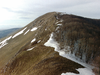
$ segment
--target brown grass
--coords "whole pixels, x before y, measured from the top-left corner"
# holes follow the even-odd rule
[[[52,49],[54,48],[46,47],[43,45],[39,45],[39,46],[35,48],[31,51],[23,51],[10,63],[9,63],[8,67],[11,69],[7,69],[7,73],[6,71],[5,75],[9,74],[14,75],[61,75],[61,73],[66,72],[71,72],[78,73],[78,71],[76,71],[76,69],[82,67],[82,66],[76,63],[69,60],[58,55],[59,54]]]
[[[54,11],[53,13],[49,13],[42,16],[38,18],[26,26],[29,30],[30,29],[34,27],[38,27],[39,28],[35,31],[33,32],[30,32],[24,36],[23,35],[23,34],[19,36],[14,39],[9,40],[9,44],[3,48],[1,49],[0,54],[0,68],[3,64],[3,68],[6,62],[7,63],[11,58],[11,61],[5,66],[8,68],[4,69],[7,71],[3,74],[6,75],[61,75],[61,73],[69,72],[73,72],[78,74],[77,68],[84,68],[83,66],[79,65],[79,64],[65,58],[60,56],[59,55],[58,53],[54,51],[54,48],[49,47],[45,47],[44,44],[49,38],[51,33],[54,32],[56,35],[56,41],[57,41],[62,45],[60,46],[63,50],[65,44],[65,46],[66,46],[70,45],[72,48],[73,49],[75,41],[77,40],[83,42],[78,46],[83,46],[79,48],[83,48],[84,44],[88,44],[89,47],[94,48],[98,51],[99,54],[98,48],[96,48],[96,46],[94,46],[92,45],[95,40],[91,37],[94,37],[94,35],[99,35],[99,33],[100,31],[98,27],[97,29],[98,21],[96,25],[94,25],[93,26],[94,22],[91,27],[90,22],[91,20],[80,17],[78,17],[71,15],[63,16],[59,16],[59,18],[64,19],[66,19],[62,23],[64,24],[60,27],[62,28],[59,28],[60,32],[58,34],[55,30],[57,26],[55,24],[56,20],[57,21],[55,17],[57,15]],[[33,47],[35,47],[33,50],[29,51],[26,50]],[[36,41],[32,43],[31,42],[32,38],[33,39],[36,38]],[[98,43],[96,44],[99,48],[99,41],[97,41],[93,44]],[[42,41],[40,43],[36,43],[40,40]],[[99,40],[98,38],[100,37],[96,36],[95,38],[96,38]],[[15,57],[15,55],[19,50],[19,52]],[[95,30],[93,33],[93,28],[95,28]],[[91,51],[92,50],[88,50],[90,54]],[[81,51],[80,55],[82,53]],[[72,42],[69,41],[71,40]],[[95,55],[97,54],[96,52]],[[92,54],[88,55],[89,56]],[[88,20],[89,22],[88,24]],[[92,39],[92,43],[91,41]],[[67,19],[66,18],[67,16]],[[83,23],[84,22],[86,23]],[[45,30],[46,29],[48,30]],[[87,32],[89,33],[86,33]],[[87,34],[84,34],[85,33]],[[67,39],[69,40],[66,40]],[[84,48],[85,50],[85,47]],[[15,58],[12,58],[13,57]]]

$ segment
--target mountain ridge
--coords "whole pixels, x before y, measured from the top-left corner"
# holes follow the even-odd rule
[[[60,56],[59,55],[57,52],[53,51],[54,49],[55,48],[43,46],[49,39],[52,32],[54,33],[53,39],[55,39],[59,44],[59,46],[60,50],[64,51],[69,54],[71,53],[71,54],[80,59],[83,60],[83,61],[91,64],[96,57],[100,55],[99,51],[99,41],[100,34],[99,36],[100,29],[99,31],[100,20],[98,20],[88,19],[72,15],[65,14],[53,12],[51,12],[43,15],[33,21],[23,28],[17,32],[15,34],[11,35],[10,39],[0,43],[3,47],[0,48],[0,60],[1,74],[8,75],[8,74],[15,75],[23,75],[27,74],[30,75],[34,74],[36,75],[40,75],[39,73],[40,71],[41,75],[61,75],[61,73],[72,72],[77,74],[79,73],[76,69],[80,68],[84,68],[83,66],[70,60]],[[90,47],[94,48],[95,46],[97,51],[94,51],[94,53],[90,53],[91,51]],[[93,39],[94,38],[96,42],[93,42],[91,43],[88,38]],[[68,49],[68,46],[70,46],[70,49]],[[87,32],[89,33],[85,34],[83,34]],[[95,36],[96,36],[96,38],[92,37]],[[91,55],[88,56],[88,53],[89,54]],[[69,64],[69,66],[67,65],[65,64]],[[84,54],[85,52],[87,55]],[[89,36],[86,35],[89,34]],[[5,44],[6,42],[7,44]],[[3,61],[2,59],[3,57]],[[93,29],[94,28],[96,29]],[[98,40],[98,43],[97,42]],[[83,43],[85,44],[82,44]],[[4,45],[6,46],[3,46]],[[92,56],[94,57],[91,57]],[[91,59],[92,58],[94,59]]]

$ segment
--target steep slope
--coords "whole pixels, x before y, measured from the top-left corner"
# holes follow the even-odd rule
[[[46,40],[44,39],[45,33],[48,33],[47,37],[48,35],[49,37],[49,33],[53,31],[54,27],[51,28],[52,31],[48,30],[48,31],[43,33],[43,31],[46,31],[42,29],[44,28],[42,27],[46,27],[46,24],[47,25],[49,25],[45,23],[47,22],[51,22],[51,24],[52,26],[54,21],[55,22],[54,14],[50,14],[49,16],[47,15],[48,16],[45,15],[38,18],[34,21],[30,23],[30,24],[23,28],[21,30],[14,34],[9,37],[12,37],[8,40],[7,41],[8,44],[6,45],[5,44],[5,40],[3,43],[0,43],[2,45],[0,46],[5,45],[5,46],[4,47],[1,47],[0,52],[0,59],[1,63],[0,61],[0,66],[2,66],[6,64],[6,62],[10,60],[10,58],[11,60],[13,55],[13,58],[15,54],[19,51],[21,51],[19,50],[27,44],[30,43],[31,40],[35,38],[37,38],[38,41],[39,37],[39,35],[40,37],[41,35],[40,40],[42,39]],[[34,29],[35,27],[39,29],[35,30]],[[40,26],[42,25],[40,24],[44,25],[45,25],[45,26]],[[3,56],[4,58],[2,61]],[[39,34],[38,35],[38,36],[35,35]],[[29,33],[28,31],[29,29]],[[40,20],[42,21],[39,21]]]
[[[78,73],[77,68],[82,67],[82,66],[76,63],[64,58],[60,56],[59,55],[57,52],[53,51],[53,48],[44,46],[44,43],[48,40],[51,33],[56,30],[56,26],[55,24],[56,20],[55,16],[58,14],[54,12],[52,13],[48,13],[38,18],[34,21],[29,24],[21,30],[19,31],[15,34],[11,36],[10,37],[7,41],[8,44],[0,43],[5,45],[4,47],[2,46],[0,50],[0,66],[2,70],[1,69],[1,74],[7,75],[11,74],[12,75],[34,75],[39,75],[39,72],[42,75],[59,75],[63,72],[67,72],[66,71]],[[69,66],[67,65],[68,63],[69,65]],[[3,57],[3,61],[2,59]]]
[[[83,61],[88,63],[89,62],[97,56],[100,55],[100,44],[99,46],[100,42],[100,20],[95,20],[81,17],[72,15],[68,15],[64,14],[66,15],[59,15],[58,18],[63,20],[62,24],[56,32],[55,30],[55,37],[56,41],[58,41],[59,42],[61,47],[59,48],[65,49],[66,46],[70,46],[71,52],[71,54],[73,54],[79,58],[83,60]],[[59,34],[58,32],[59,29]]]
[[[21,28],[12,28],[12,29],[0,30],[0,38],[2,38],[12,34],[13,33],[19,30]]]
[[[84,67],[77,63],[59,55],[57,51],[56,53],[54,50],[54,48],[45,46],[46,42],[50,39],[50,36],[53,32],[53,34],[52,38],[56,40],[59,45],[58,48],[60,51],[64,51],[65,53],[71,55],[75,60],[76,58],[88,63],[93,63],[93,59],[94,60],[99,56],[100,56],[99,46],[100,40],[99,41],[100,33],[100,20],[96,20],[84,18],[77,16],[64,14],[53,12],[50,13],[48,13],[41,16],[26,26],[14,34],[5,39],[4,41],[0,42],[0,62],[1,74],[4,75],[61,75],[62,73],[71,72],[78,74],[79,72],[79,71],[75,69],[81,68],[85,68]],[[51,42],[54,46],[54,42],[51,41]],[[90,41],[92,38],[92,42]],[[47,45],[50,46],[50,45],[51,44]],[[99,61],[97,60],[96,60],[97,62]]]

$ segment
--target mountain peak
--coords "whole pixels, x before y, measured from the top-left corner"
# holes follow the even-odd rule
[[[100,56],[99,49],[100,48],[99,45],[100,42],[98,41],[100,37],[99,33],[100,31],[100,20],[96,20],[82,17],[59,12],[49,12],[51,13],[47,13],[39,17],[20,30],[14,34],[11,35],[0,43],[0,62],[1,74],[6,75],[10,74],[15,75],[39,75],[60,75],[67,72],[71,72],[76,73],[76,74],[81,73],[84,75],[86,73],[82,73],[79,68],[82,68],[83,71],[87,69],[88,69],[87,72],[91,74],[93,74],[90,68],[91,67],[85,67],[87,66],[81,63],[80,62],[80,61],[86,63],[92,64],[93,63],[95,64],[94,60],[96,60],[98,63],[97,57]]]

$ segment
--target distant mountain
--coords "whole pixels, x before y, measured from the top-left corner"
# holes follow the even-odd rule
[[[7,36],[19,30],[21,28],[12,28],[12,29],[0,30],[0,38],[6,37]]]
[[[0,75],[94,75],[94,72],[96,75],[100,75],[100,20],[96,19],[94,19],[86,18],[74,15],[67,14],[58,12],[49,12],[51,13],[47,13],[39,17],[15,33],[10,35],[0,42]]]

